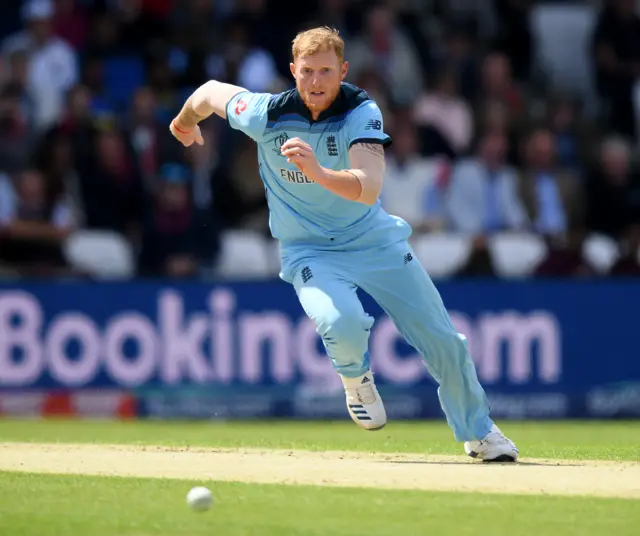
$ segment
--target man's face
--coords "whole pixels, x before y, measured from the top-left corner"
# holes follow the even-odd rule
[[[78,86],[73,89],[69,99],[69,109],[71,114],[76,118],[84,118],[90,116],[90,111],[91,97],[87,88],[83,86]]]
[[[481,144],[481,156],[489,166],[498,166],[503,163],[505,157],[507,152],[508,144],[505,136],[498,133],[491,133],[486,135]]]
[[[619,183],[627,182],[628,178],[629,162],[629,156],[624,148],[606,147],[601,152],[601,164],[606,175],[609,181]]]
[[[134,95],[134,112],[137,119],[144,122],[147,121],[151,121],[155,119],[156,109],[156,101],[154,93],[149,88],[142,88]]]
[[[338,94],[341,82],[346,76],[348,68],[348,62],[341,62],[336,53],[332,50],[299,57],[289,66],[296,81],[296,86],[305,104],[312,113],[319,114],[330,106]]]
[[[39,173],[32,171],[26,171],[20,175],[18,183],[18,193],[23,203],[29,206],[38,206],[44,203],[45,191],[43,178]]]
[[[188,203],[188,191],[186,185],[181,183],[177,184],[167,183],[161,187],[160,200],[161,205],[167,210],[174,211],[182,210]]]
[[[486,58],[483,67],[483,72],[484,84],[489,91],[496,91],[505,87],[510,82],[510,71],[509,62],[506,56],[497,53],[491,55]]]
[[[543,168],[548,167],[552,165],[555,154],[555,140],[552,134],[544,129],[533,134],[528,143],[527,150],[528,161],[531,166]]]

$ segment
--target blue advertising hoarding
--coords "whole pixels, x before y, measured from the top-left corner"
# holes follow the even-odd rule
[[[0,286],[0,393],[55,390],[125,389],[136,394],[141,414],[148,417],[258,417],[341,418],[347,415],[340,383],[325,354],[312,322],[304,314],[290,285],[279,281],[214,284],[150,282],[112,283],[39,283]],[[640,361],[637,357],[637,305],[640,301],[640,283],[607,281],[518,282],[496,281],[450,281],[437,284],[458,331],[467,335],[480,379],[488,393],[494,416],[503,418],[640,417]],[[370,341],[373,368],[391,418],[441,418],[435,386],[415,351],[400,339],[395,328],[373,300],[362,293],[364,308],[376,319]]]

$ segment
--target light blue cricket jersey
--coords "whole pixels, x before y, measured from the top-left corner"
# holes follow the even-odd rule
[[[386,147],[391,144],[391,139],[384,131],[381,111],[365,91],[351,84],[343,83],[335,102],[314,121],[296,89],[277,94],[255,93],[244,91],[234,96],[227,105],[226,113],[230,126],[247,134],[257,142],[260,174],[264,183],[270,212],[269,226],[273,237],[279,240],[283,249],[300,246],[321,249],[351,249],[379,247],[407,238],[411,233],[410,225],[400,218],[389,215],[378,202],[372,206],[342,198],[310,180],[282,155],[280,149],[286,140],[297,137],[310,144],[321,166],[335,170],[350,168],[348,153],[351,146],[359,142],[378,143]]]

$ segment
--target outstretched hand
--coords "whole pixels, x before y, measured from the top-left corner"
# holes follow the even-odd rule
[[[186,147],[191,146],[194,142],[201,146],[205,143],[201,133],[200,127],[196,125],[190,129],[186,129],[180,126],[176,125],[176,120],[174,119],[170,125],[170,130],[173,136]]]
[[[281,146],[281,154],[287,158],[287,162],[294,163],[301,172],[311,180],[314,180],[322,174],[322,169],[310,145],[297,137],[288,140]]]

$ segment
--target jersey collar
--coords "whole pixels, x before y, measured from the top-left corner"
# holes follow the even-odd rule
[[[311,113],[305,104],[298,90],[296,88],[296,98],[301,114],[311,123],[320,122],[329,118],[340,114],[346,112],[346,99],[344,93],[344,84],[341,84],[340,90],[331,105],[319,115],[317,120],[313,120]]]

